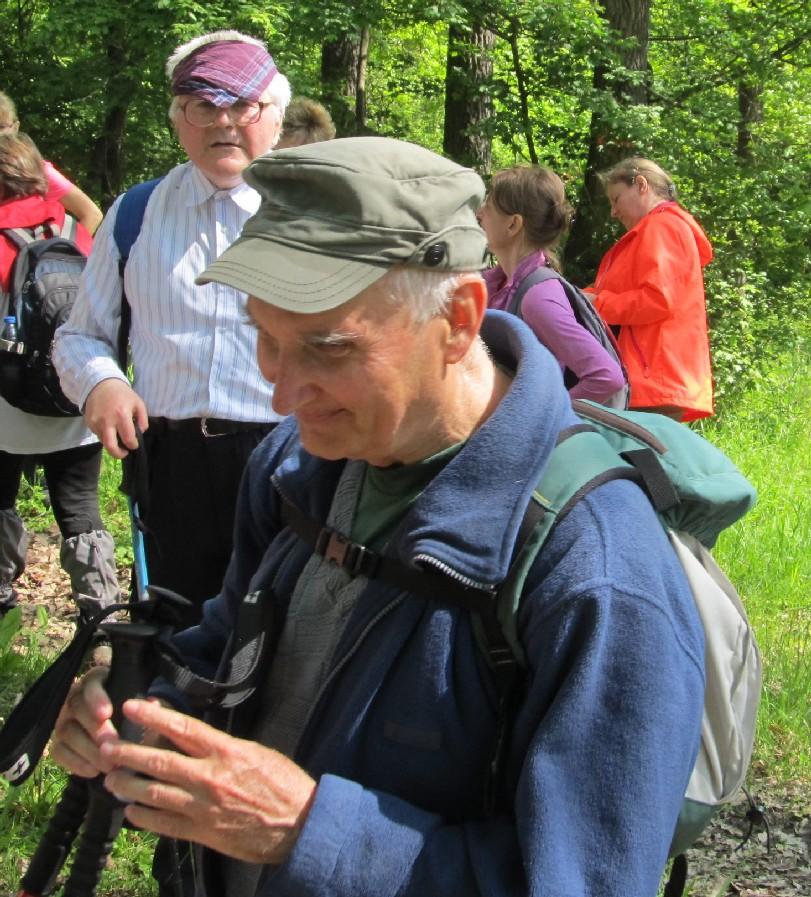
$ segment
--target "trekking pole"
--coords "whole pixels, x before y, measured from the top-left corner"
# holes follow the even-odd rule
[[[17,897],[47,897],[54,890],[56,879],[66,860],[72,844],[81,826],[87,811],[89,799],[89,781],[72,775],[65,788],[47,829],[42,836],[35,853],[21,882]]]
[[[112,721],[122,739],[139,742],[143,732],[124,718],[121,708],[126,699],[145,694],[155,675],[157,664],[154,643],[160,632],[160,627],[150,623],[109,623],[101,627],[110,640],[112,648],[112,663],[105,685],[114,709]],[[90,783],[86,819],[79,840],[69,876],[63,891],[64,897],[89,897],[94,894],[117,835],[124,821],[124,805],[104,787],[100,776]]]
[[[138,444],[137,450],[129,452],[122,462],[122,476],[121,491],[126,493],[130,522],[133,556],[134,600],[138,601],[146,599],[149,581],[144,540],[144,525],[142,516],[148,500],[148,478],[146,454],[143,433],[136,424],[135,433]]]
[[[143,533],[139,525],[140,515],[138,502],[128,497],[128,507],[130,519],[133,556],[133,573],[135,581],[135,600],[144,600],[147,593],[147,587],[149,583]]]
[[[92,781],[71,775],[50,822],[22,879],[17,897],[49,897],[78,832],[82,830],[68,880],[63,891],[64,897],[93,897],[117,834],[124,822],[124,806],[103,787],[101,775]],[[149,621],[141,623],[108,623],[101,626],[111,643],[112,659],[105,686],[114,708],[112,720],[121,737],[130,740],[140,740],[141,730],[124,719],[121,708],[126,699],[145,694],[156,674],[158,663],[157,643],[168,640],[174,628],[172,604],[182,609],[187,602],[179,596],[160,590],[159,602],[152,601],[147,605],[130,605],[131,610],[138,609]]]

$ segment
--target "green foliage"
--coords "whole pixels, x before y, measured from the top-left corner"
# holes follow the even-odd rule
[[[609,145],[630,145],[664,165],[675,177],[683,203],[701,220],[717,252],[707,277],[716,376],[721,404],[748,382],[756,380],[780,343],[780,320],[808,316],[811,279],[811,204],[806,187],[811,180],[811,44],[806,6],[793,0],[754,5],[746,0],[664,0],[651,6],[648,70],[635,71],[626,63],[634,43],[611,32],[592,0],[553,0],[542,4],[511,0],[489,3],[449,0],[423,5],[414,0],[310,3],[301,4],[179,0],[137,0],[126,6],[105,0],[88,7],[76,0],[29,0],[0,7],[2,87],[16,99],[23,124],[50,158],[100,201],[109,201],[116,190],[162,171],[183,157],[165,115],[169,99],[163,68],[166,56],[181,41],[213,28],[233,27],[264,38],[297,94],[321,96],[321,44],[371,28],[366,87],[369,131],[415,141],[438,151],[442,146],[448,23],[464,28],[481,21],[495,34],[490,85],[494,114],[483,130],[491,136],[494,169],[530,159],[513,49],[517,52],[527,96],[527,119],[539,160],[562,174],[573,200],[580,194],[593,119],[601,123]],[[122,166],[117,183],[103,186],[101,168],[120,142]],[[599,255],[616,237],[616,232],[598,227],[593,244]],[[618,90],[641,87],[647,92],[647,103],[617,99]],[[740,90],[750,88],[758,101],[745,122]],[[116,102],[125,109],[125,127],[117,139],[112,125]]]

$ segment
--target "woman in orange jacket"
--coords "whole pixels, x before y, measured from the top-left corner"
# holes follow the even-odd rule
[[[624,160],[601,176],[614,216],[628,232],[603,256],[594,284],[586,289],[593,294],[596,307],[606,322],[619,330],[619,345],[631,387],[630,408],[658,412],[684,422],[712,415],[714,408],[708,330],[702,269],[712,258],[712,246],[696,220],[675,201],[676,188],[668,174],[651,160],[635,157]]]

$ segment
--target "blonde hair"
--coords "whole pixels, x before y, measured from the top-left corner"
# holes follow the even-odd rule
[[[27,197],[33,195],[45,196],[49,190],[41,156],[33,141],[25,133],[9,134],[11,133],[0,134],[0,197],[5,200]]]
[[[675,200],[677,193],[676,187],[670,175],[656,163],[643,157],[635,156],[623,160],[598,176],[604,188],[614,184],[621,183],[631,186],[635,183],[638,176],[643,176],[654,193],[663,199]]]
[[[17,114],[16,107],[12,99],[5,93],[0,90],[0,127],[12,127],[17,121]]]

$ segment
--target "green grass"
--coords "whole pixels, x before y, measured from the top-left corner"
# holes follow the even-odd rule
[[[811,777],[811,624],[811,464],[808,457],[811,444],[811,367],[808,362],[811,339],[798,345],[798,350],[779,359],[765,376],[717,420],[704,424],[700,431],[733,459],[758,490],[758,504],[743,520],[722,534],[714,553],[738,589],[751,620],[763,656],[764,689],[759,716],[756,752],[757,767],[779,780]]]

